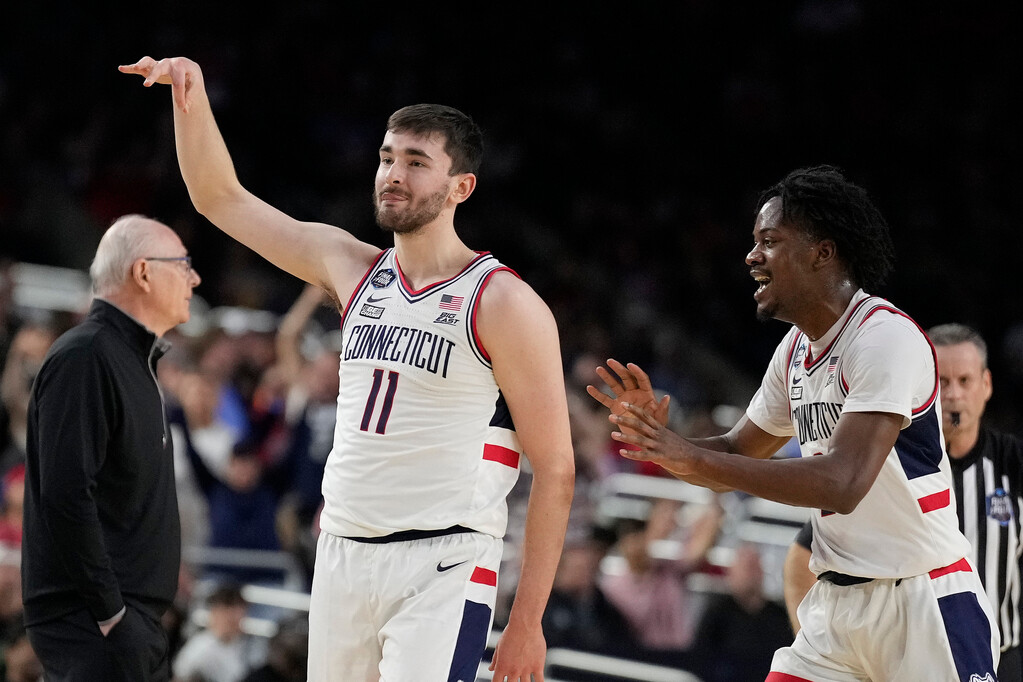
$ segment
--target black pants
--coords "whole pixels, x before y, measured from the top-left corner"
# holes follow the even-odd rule
[[[168,641],[161,623],[149,614],[129,605],[122,620],[104,638],[96,622],[87,610],[76,611],[61,618],[27,627],[29,640],[44,669],[46,682],[166,682],[170,681],[170,665],[168,655]]]
[[[1023,679],[1023,670],[1021,670],[1021,659],[1019,647],[1014,647],[1002,652],[997,671],[999,682],[1021,682]]]

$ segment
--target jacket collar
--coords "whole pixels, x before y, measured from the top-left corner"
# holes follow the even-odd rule
[[[95,320],[111,327],[133,347],[148,355],[152,353],[152,359],[156,360],[167,352],[171,346],[170,342],[157,336],[133,317],[111,302],[97,297],[93,299],[87,319]]]

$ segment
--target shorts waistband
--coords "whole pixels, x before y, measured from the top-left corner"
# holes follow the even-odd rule
[[[830,570],[821,573],[817,576],[817,580],[822,580],[840,586],[849,586],[871,582],[873,578],[862,577],[849,575]]]
[[[822,580],[840,586],[849,586],[873,582],[874,578],[855,576],[844,574],[834,571],[825,571],[817,576],[817,580]],[[895,581],[896,587],[902,583],[902,577]]]
[[[459,525],[455,525],[444,529],[426,530],[413,530],[401,531],[382,536],[372,537],[360,537],[342,536],[347,539],[361,543],[378,544],[418,540],[439,537],[461,533],[476,532],[471,529]]]

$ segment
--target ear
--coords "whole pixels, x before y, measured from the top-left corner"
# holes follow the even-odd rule
[[[476,176],[472,173],[465,173],[457,176],[458,180],[451,192],[449,196],[456,203],[463,203],[473,192],[476,185]]]
[[[830,239],[823,239],[814,244],[814,250],[815,252],[813,264],[814,269],[820,269],[835,261],[838,255],[836,242]]]
[[[137,259],[132,265],[130,275],[130,279],[138,288],[147,293],[151,291],[152,283],[151,284],[152,272],[147,261],[143,259]]]

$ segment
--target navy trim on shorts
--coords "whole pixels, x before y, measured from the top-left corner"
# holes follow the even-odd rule
[[[382,536],[374,537],[359,537],[341,536],[350,540],[363,543],[376,544],[382,544],[394,542],[400,542],[440,537],[454,534],[463,533],[476,532],[471,529],[460,525],[456,525],[444,529],[428,530],[413,530],[401,531]]]

